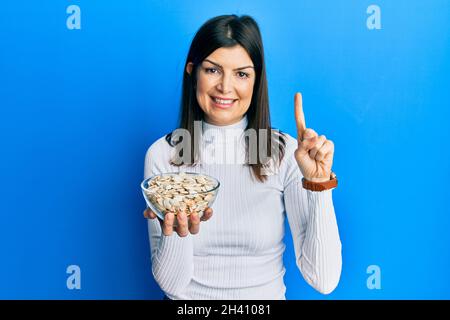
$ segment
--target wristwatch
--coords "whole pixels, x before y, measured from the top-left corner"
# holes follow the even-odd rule
[[[322,182],[313,182],[308,180],[304,178],[302,178],[302,184],[305,189],[313,191],[322,191],[330,189],[336,188],[338,183],[336,175],[333,171],[330,175],[330,180]]]

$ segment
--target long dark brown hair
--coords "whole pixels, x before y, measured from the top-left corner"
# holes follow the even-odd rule
[[[284,155],[286,143],[284,134],[278,131],[272,130],[270,119],[268,89],[262,39],[258,25],[254,19],[247,15],[238,16],[234,15],[223,15],[212,18],[203,24],[196,34],[191,44],[185,64],[182,87],[181,116],[179,128],[188,130],[190,137],[194,137],[194,121],[204,120],[204,112],[200,107],[196,98],[197,68],[201,65],[202,61],[218,48],[240,45],[247,51],[255,67],[256,75],[251,104],[246,114],[248,122],[246,129],[254,129],[258,134],[260,129],[265,129],[271,139],[267,139],[267,156],[270,160],[274,154],[279,154],[279,159],[271,159],[279,165]],[[264,167],[268,165],[266,160],[264,164],[258,156],[257,162],[250,165],[254,175],[259,181],[264,182],[268,177],[264,174]],[[189,165],[195,165],[198,157],[195,151],[199,149],[199,140],[191,142],[190,160]],[[173,132],[166,135],[166,140],[172,147],[181,142],[182,138],[175,141]],[[186,67],[189,62],[193,62],[193,68],[190,74],[186,71]],[[260,137],[257,133],[257,154],[260,155]],[[246,139],[246,151],[248,160],[249,148],[248,139]]]

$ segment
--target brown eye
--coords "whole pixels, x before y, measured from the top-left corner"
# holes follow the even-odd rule
[[[244,72],[238,72],[239,77],[242,78],[248,78],[249,76],[249,74]]]
[[[213,74],[217,73],[218,70],[215,68],[205,68],[205,72],[207,73],[211,73]]]

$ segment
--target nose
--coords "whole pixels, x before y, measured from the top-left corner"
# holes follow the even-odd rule
[[[231,77],[226,75],[227,74],[223,74],[220,81],[218,85],[218,90],[225,94],[231,92],[232,86],[232,81]]]

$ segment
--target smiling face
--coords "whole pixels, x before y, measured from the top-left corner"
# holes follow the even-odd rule
[[[219,48],[202,61],[197,70],[197,84],[196,95],[200,108],[205,112],[205,120],[209,123],[221,126],[233,124],[241,120],[249,108],[251,103],[256,74],[252,60],[245,49],[239,45],[228,48]],[[192,72],[193,65],[190,61],[187,65],[186,70],[189,74]]]

